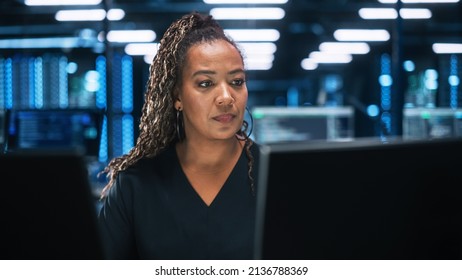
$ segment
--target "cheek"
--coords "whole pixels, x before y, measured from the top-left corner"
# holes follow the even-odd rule
[[[238,103],[244,107],[247,105],[248,95],[247,91],[246,93],[245,93],[241,95],[239,95],[239,97],[237,101],[237,103]]]
[[[187,115],[188,115],[189,119],[194,120],[194,119],[198,120],[201,119],[206,118],[207,114],[210,110],[211,106],[211,103],[203,98],[197,97],[188,96],[187,98],[183,99],[184,110]]]

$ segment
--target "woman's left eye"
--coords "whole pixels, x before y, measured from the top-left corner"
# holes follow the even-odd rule
[[[238,80],[234,80],[233,79],[232,84],[236,86],[241,86],[243,85],[245,81],[242,79],[236,79]]]

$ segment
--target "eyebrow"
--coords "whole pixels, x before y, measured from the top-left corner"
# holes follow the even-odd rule
[[[216,72],[211,70],[200,70],[195,72],[194,72],[192,76],[193,77],[200,75],[212,75],[216,74]],[[240,73],[244,73],[246,72],[242,69],[236,69],[229,72],[228,71],[228,75],[232,75]]]

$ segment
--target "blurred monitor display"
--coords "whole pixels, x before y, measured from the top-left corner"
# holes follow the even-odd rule
[[[90,157],[97,157],[99,152],[99,148],[101,136],[103,116],[103,112],[98,110],[88,109],[30,109],[26,110],[11,110],[8,123],[7,146],[7,151],[40,150],[77,150]]]
[[[341,140],[348,140],[354,138],[354,117],[353,108],[349,107],[254,107],[252,111],[252,115],[254,123],[254,138],[257,142],[262,144],[266,143],[293,142],[312,140],[330,140],[334,141]]]
[[[403,111],[403,137],[406,139],[429,139],[453,137],[457,137],[462,135],[462,110],[449,108],[405,108]]]

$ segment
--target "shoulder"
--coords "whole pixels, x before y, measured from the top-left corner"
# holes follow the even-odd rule
[[[139,160],[134,164],[126,169],[119,172],[116,178],[116,180],[111,191],[125,197],[132,197],[137,193],[141,193],[149,189],[158,187],[171,179],[176,169],[175,154],[169,147],[153,157],[145,157]]]
[[[173,147],[168,147],[163,150],[156,155],[152,157],[144,157],[137,161],[137,162],[120,173],[125,175],[130,174],[137,173],[152,172],[156,170],[162,170],[171,165],[175,162],[175,153]]]
[[[152,182],[167,177],[171,176],[171,173],[174,168],[176,160],[176,156],[174,150],[175,149],[167,148],[158,154],[153,157],[144,157],[139,160],[134,164],[123,171],[119,172],[117,180],[124,185],[128,184],[132,184],[136,182],[137,185],[141,184],[145,182]]]

